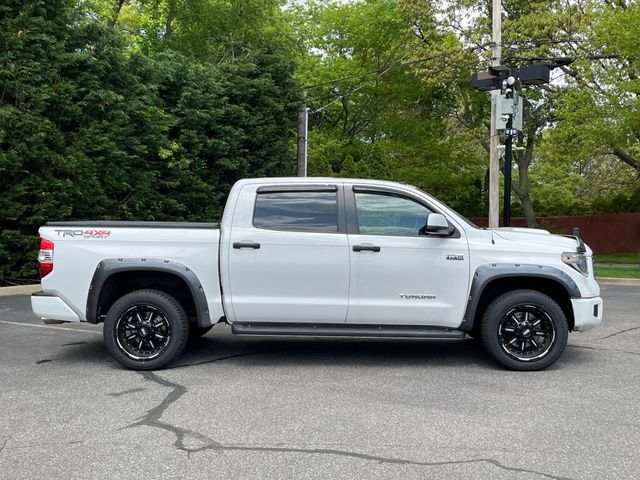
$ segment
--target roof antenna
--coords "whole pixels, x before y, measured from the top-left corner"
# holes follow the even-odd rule
[[[495,245],[494,236],[494,228],[490,226],[491,238],[491,242],[494,246]]]

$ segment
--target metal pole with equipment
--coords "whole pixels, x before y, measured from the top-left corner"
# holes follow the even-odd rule
[[[513,139],[523,127],[523,100],[515,90],[516,80],[521,85],[538,85],[550,82],[550,71],[556,68],[568,65],[573,62],[572,58],[564,57],[554,59],[550,62],[527,65],[513,71],[506,67],[492,63],[488,70],[484,72],[477,72],[472,76],[471,83],[473,88],[482,91],[490,91],[492,95],[491,122],[491,141],[490,152],[493,153],[493,145],[495,140],[497,152],[497,131],[505,130],[505,165],[504,169],[505,185],[503,220],[505,227],[510,225],[511,170],[513,146]],[[494,197],[493,186],[497,186],[497,181],[493,181],[493,174],[497,174],[492,168],[494,156],[490,155],[490,198],[489,227],[494,228],[498,222],[492,219]]]
[[[503,223],[505,227],[510,226],[510,210],[511,188],[512,155],[512,148],[513,136],[511,133],[512,123],[512,119],[510,115],[505,132],[505,153],[504,176]]]
[[[513,147],[513,139],[517,134],[517,130],[514,130],[514,115],[517,115],[519,110],[519,101],[517,93],[512,89],[515,82],[515,78],[510,76],[502,83],[505,87],[504,98],[511,111],[504,112],[507,118],[505,129],[505,152],[504,175],[503,222],[504,227],[510,226],[510,218],[511,182]]]
[[[497,129],[505,132],[504,187],[503,210],[503,226],[510,226],[510,205],[512,185],[512,174],[513,142],[517,135],[518,131],[522,131],[523,109],[523,100],[515,90],[516,79],[512,76],[508,76],[502,83],[502,95],[498,96],[496,119]]]

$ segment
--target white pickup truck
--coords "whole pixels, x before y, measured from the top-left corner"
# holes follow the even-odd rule
[[[235,335],[262,335],[462,339],[467,335],[480,339],[491,357],[504,367],[516,370],[539,370],[553,363],[564,351],[569,331],[584,331],[601,323],[604,306],[593,274],[592,253],[577,236],[552,235],[543,230],[514,228],[480,229],[431,196],[414,187],[391,182],[326,178],[264,178],[240,180],[230,191],[221,224],[144,222],[52,222],[42,227],[39,260],[42,290],[32,295],[33,312],[47,321],[104,323],[104,338],[111,355],[125,367],[142,370],[162,368],[181,354],[189,337],[204,334],[216,323],[227,322]]]

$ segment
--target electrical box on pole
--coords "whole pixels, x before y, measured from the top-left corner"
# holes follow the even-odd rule
[[[504,130],[508,128],[509,117],[511,117],[512,124],[510,128],[518,131],[522,131],[523,125],[523,99],[514,90],[512,98],[509,98],[505,95],[497,95],[492,98],[492,101],[496,102],[496,106],[495,110],[497,130]]]

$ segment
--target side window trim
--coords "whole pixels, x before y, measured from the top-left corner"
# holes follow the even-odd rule
[[[345,206],[347,214],[346,217],[347,230],[347,234],[352,235],[357,235],[360,233],[358,224],[356,207],[355,200],[355,192],[353,186],[345,186],[344,191]]]
[[[367,193],[374,194],[389,195],[407,199],[415,202],[435,213],[439,213],[445,216],[450,225],[454,227],[455,231],[452,235],[446,238],[460,238],[461,234],[459,230],[448,218],[448,216],[425,201],[410,194],[383,187],[360,185],[344,185],[345,204],[347,212],[347,233],[351,235],[360,235],[355,198],[355,193]],[[423,238],[430,238],[426,234]]]
[[[347,217],[345,205],[345,194],[343,184],[333,185],[313,185],[303,184],[301,185],[280,185],[262,186],[255,190],[251,218],[251,226],[256,229],[282,232],[299,233],[307,233],[344,234],[347,232],[346,219]],[[336,197],[337,207],[336,205],[338,231],[321,231],[289,230],[275,228],[268,228],[255,225],[256,212],[258,197],[261,194],[276,193],[303,193],[301,192],[312,193],[335,193]]]
[[[257,194],[268,193],[286,193],[293,192],[291,193],[309,192],[313,193],[338,192],[338,185],[309,185],[280,185],[262,186],[258,188],[256,192]]]

